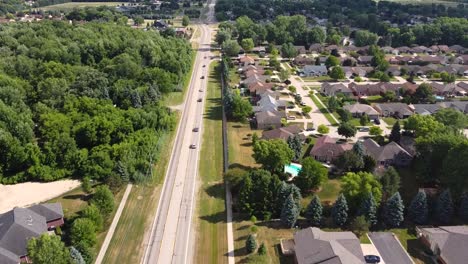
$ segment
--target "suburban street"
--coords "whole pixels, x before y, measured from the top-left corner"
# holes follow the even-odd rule
[[[182,108],[181,119],[176,133],[176,137],[171,157],[166,174],[159,202],[156,213],[145,248],[145,252],[142,263],[193,263],[193,243],[194,225],[192,225],[196,195],[199,153],[200,149],[202,130],[205,92],[206,92],[208,68],[211,56],[210,50],[211,32],[208,25],[214,18],[214,1],[209,6],[206,23],[198,25],[200,31],[199,48],[196,55],[193,71],[185,102]]]

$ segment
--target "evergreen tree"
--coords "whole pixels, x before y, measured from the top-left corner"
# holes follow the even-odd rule
[[[254,235],[250,234],[247,239],[246,242],[245,246],[248,253],[253,253],[257,248],[257,243],[255,238]]]
[[[72,264],[86,264],[86,263],[81,254],[75,247],[71,246],[70,249],[70,255],[72,262]]]
[[[401,138],[401,128],[398,120],[393,126],[391,132],[389,136],[389,140],[395,142],[399,142]]]
[[[363,114],[360,118],[360,125],[363,126],[367,125],[370,121],[369,116],[367,114]]]
[[[404,205],[400,195],[398,191],[395,194],[391,196],[389,200],[386,202],[384,210],[384,222],[390,227],[397,227],[403,222],[404,218]]]
[[[288,197],[292,194],[293,197],[299,212],[301,209],[301,203],[302,197],[300,189],[295,185],[293,184],[289,184],[283,181],[278,188],[276,200],[275,204],[276,206],[276,212],[274,212],[274,215],[279,216],[281,215],[281,210],[282,212],[284,202],[286,201]]]
[[[305,216],[313,226],[320,226],[322,216],[323,208],[320,199],[317,195],[314,195],[314,196],[308,206],[305,213]]]
[[[468,192],[467,194],[466,192],[462,194],[460,202],[460,206],[458,212],[459,215],[462,220],[467,221],[468,221]]]
[[[363,167],[362,169],[363,171],[372,173],[374,170],[376,166],[376,162],[374,158],[372,156],[366,155],[363,158]]]
[[[442,224],[449,224],[451,221],[453,215],[454,209],[450,191],[451,190],[447,189],[440,194],[436,203],[435,212],[436,217],[438,221]]]
[[[246,177],[242,182],[239,194],[239,204],[241,211],[248,214],[248,215],[252,215],[254,208],[253,210],[253,206],[251,203],[250,198],[252,194],[253,187],[251,178],[250,177]]]
[[[286,200],[283,205],[283,207],[281,213],[281,220],[285,227],[292,228],[296,222],[299,214],[299,211],[295,201],[294,200],[292,193]]]
[[[398,190],[400,186],[400,177],[398,173],[393,167],[389,167],[384,173],[380,179],[380,182],[382,186],[383,196],[384,200],[388,198],[391,195],[398,191]]]
[[[340,194],[334,205],[332,209],[332,216],[333,220],[336,225],[341,226],[345,224],[347,220],[348,216],[348,205],[345,196],[342,194]]]
[[[359,141],[355,143],[352,149],[358,156],[363,157],[365,154],[363,146],[361,142]]]
[[[420,224],[418,225],[426,224],[428,220],[428,210],[427,197],[425,192],[423,191],[419,191],[415,196],[411,202],[408,209],[409,217],[415,224]]]
[[[297,161],[300,159],[302,152],[302,145],[300,137],[296,133],[296,135],[288,137],[287,142],[288,145],[294,153],[294,160]]]
[[[372,226],[376,225],[377,223],[377,206],[373,197],[372,193],[369,193],[369,194],[366,198],[362,203],[359,209],[358,214],[364,216],[367,222]]]
[[[267,251],[265,244],[262,242],[258,250],[258,254],[261,255],[266,255]]]

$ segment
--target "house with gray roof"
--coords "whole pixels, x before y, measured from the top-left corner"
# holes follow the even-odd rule
[[[378,166],[388,167],[389,166],[403,167],[409,165],[413,157],[413,156],[395,142],[391,142],[383,146],[381,146],[370,137],[362,142],[365,154],[371,156],[376,162]]]
[[[440,226],[438,227],[417,227],[416,229],[418,237],[424,246],[431,250],[437,257],[438,263],[452,264],[466,263],[468,259],[468,252],[467,248],[468,242],[468,226]]]
[[[354,104],[345,105],[344,104],[343,109],[348,110],[353,116],[354,117],[360,117],[365,114],[371,119],[378,119],[379,115],[379,112],[378,112],[373,108],[369,105],[365,104],[356,103]]]
[[[310,152],[310,156],[311,156],[316,160],[329,163],[337,158],[344,152],[352,149],[353,145],[346,142],[342,142],[337,139],[333,138],[329,136],[323,136],[318,138]]]
[[[352,232],[325,232],[316,227],[312,227],[298,231],[294,235],[294,247],[296,263],[301,264],[361,264],[365,263],[364,257],[359,240]]]
[[[441,106],[438,104],[412,104],[410,106],[416,114],[425,115],[431,115],[441,109]]]
[[[27,243],[30,238],[37,237],[59,226],[63,225],[63,211],[60,203],[51,203],[47,204],[41,204],[32,206],[28,208],[19,208],[17,207],[12,210],[0,215],[0,264],[15,264],[28,261],[27,256]]]
[[[377,110],[381,116],[386,117],[393,117],[403,119],[401,118],[406,118],[414,114],[413,110],[406,104],[404,103],[381,103],[379,104],[375,104],[374,106],[375,110]]]
[[[300,76],[305,77],[317,77],[327,75],[328,72],[326,66],[320,65],[307,65],[298,71]]]
[[[265,112],[261,112],[255,113],[255,124],[258,130],[259,129],[271,129],[278,128],[282,126],[282,119],[286,119],[286,115],[284,111],[263,111]]]
[[[353,95],[353,91],[344,84],[343,83],[339,83],[331,84],[333,83],[323,82],[321,86],[321,92],[328,96],[335,96],[338,94],[342,94],[348,97],[352,97]]]
[[[253,108],[254,112],[274,111],[283,110],[286,108],[287,102],[283,100],[279,100],[276,96],[276,93],[272,91],[268,90],[261,94],[261,99],[257,101],[255,106]]]
[[[296,125],[293,125],[285,127],[280,127],[275,129],[264,131],[262,134],[262,139],[268,140],[275,139],[279,139],[286,140],[290,137],[294,137],[295,135],[299,135],[299,138],[303,141],[305,141],[306,137],[302,134],[300,133],[304,130],[303,129]]]

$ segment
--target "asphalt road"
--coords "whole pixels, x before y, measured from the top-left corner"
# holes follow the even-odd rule
[[[202,132],[204,101],[207,83],[208,67],[211,55],[210,51],[211,31],[208,25],[213,19],[214,6],[212,2],[209,10],[206,23],[198,26],[201,32],[199,49],[197,53],[191,78],[182,112],[182,116],[176,134],[175,142],[163,185],[161,195],[146,247],[142,263],[156,264],[179,263],[193,263],[193,233],[192,218],[194,210],[198,168],[199,153]],[[191,143],[195,145],[195,149],[190,148]],[[193,128],[199,128],[198,132],[194,132]],[[203,98],[202,102],[198,102],[199,98]]]
[[[368,235],[372,242],[379,252],[383,260],[387,264],[414,264],[414,263],[408,254],[399,242],[393,233],[387,232],[373,232],[368,234]]]

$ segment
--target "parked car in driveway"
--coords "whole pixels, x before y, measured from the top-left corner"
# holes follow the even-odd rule
[[[296,120],[296,116],[288,116],[287,119],[290,120]]]
[[[296,107],[293,105],[289,105],[288,104],[287,109],[293,109]]]
[[[380,257],[375,255],[367,255],[365,256],[364,257],[364,258],[367,264],[368,263],[372,263],[372,264],[376,263],[380,263]]]
[[[370,128],[369,130],[369,127],[360,127],[359,130],[361,132],[369,132]]]
[[[201,79],[204,79],[205,77],[206,76],[201,76]]]
[[[374,119],[374,123],[378,125],[380,125],[380,121],[377,117],[377,119]]]

